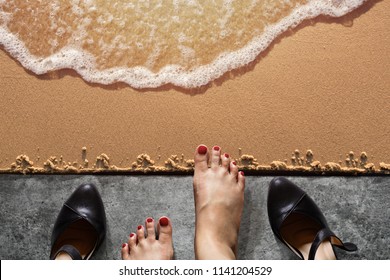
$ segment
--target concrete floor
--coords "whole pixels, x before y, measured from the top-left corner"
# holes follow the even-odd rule
[[[170,217],[174,226],[175,259],[193,259],[194,213],[192,186],[192,177],[188,176],[88,176],[56,175],[42,176],[0,175],[0,254],[0,259],[48,259],[51,233],[54,222],[63,203],[77,186],[83,183],[94,183],[98,188],[105,204],[108,226],[107,238],[98,252],[94,255],[93,259],[119,259],[121,244],[127,240],[127,235],[149,216],[156,218],[165,215]],[[338,258],[343,259],[390,259],[390,177],[294,177],[290,179],[303,188],[316,202],[323,211],[332,230],[346,241],[354,242],[360,248],[355,254],[337,250]],[[239,259],[297,259],[286,248],[276,242],[269,225],[266,206],[268,184],[273,177],[265,177],[247,176],[245,206],[239,240]]]

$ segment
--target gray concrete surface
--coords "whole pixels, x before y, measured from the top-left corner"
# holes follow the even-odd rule
[[[127,235],[149,216],[156,218],[165,215],[170,217],[174,226],[175,259],[193,259],[194,211],[192,189],[192,176],[89,176],[56,175],[42,176],[0,175],[0,259],[47,259],[50,251],[50,238],[53,225],[63,203],[77,186],[83,183],[94,183],[98,188],[105,204],[108,226],[107,238],[93,259],[119,259],[121,244],[127,240]],[[390,177],[291,177],[290,179],[303,188],[317,203],[324,213],[333,231],[346,241],[351,241],[358,245],[359,251],[355,253],[347,253],[337,250],[338,258],[343,259],[390,259]],[[296,259],[286,248],[276,242],[269,225],[266,207],[267,188],[272,177],[257,177],[247,176],[245,204],[239,239],[239,259]]]

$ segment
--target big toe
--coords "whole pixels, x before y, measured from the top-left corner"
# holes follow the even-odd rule
[[[195,167],[195,171],[199,170],[200,171],[206,171],[208,168],[208,148],[204,145],[199,145],[196,150],[195,152],[194,161]]]
[[[159,219],[158,229],[159,241],[163,243],[172,243],[172,228],[171,221],[166,217],[164,216]]]
[[[165,259],[173,259],[174,254],[173,252],[172,231],[172,226],[171,221],[166,217],[164,216],[159,219],[158,228],[159,241],[161,245],[161,250],[162,258]]]

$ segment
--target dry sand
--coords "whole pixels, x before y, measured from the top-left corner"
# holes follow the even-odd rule
[[[218,145],[238,161],[241,168],[255,170],[259,173],[278,170],[288,170],[316,172],[351,170],[355,173],[373,172],[390,173],[390,2],[386,1],[370,1],[351,14],[339,19],[320,18],[304,24],[285,34],[254,62],[246,68],[226,75],[205,88],[189,91],[167,86],[156,90],[135,90],[123,84],[104,86],[86,83],[72,71],[65,70],[41,76],[37,76],[25,70],[1,49],[0,57],[0,172],[92,172],[108,170],[113,171],[191,171],[193,152],[198,144]],[[309,148],[314,155],[305,156]]]

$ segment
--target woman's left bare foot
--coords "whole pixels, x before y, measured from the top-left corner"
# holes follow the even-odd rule
[[[155,221],[151,218],[147,218],[145,221],[145,226],[139,225],[136,233],[131,233],[127,242],[122,245],[121,255],[123,260],[171,260],[173,257],[172,226],[170,220],[166,217],[161,217],[158,222],[156,230],[155,227]]]

